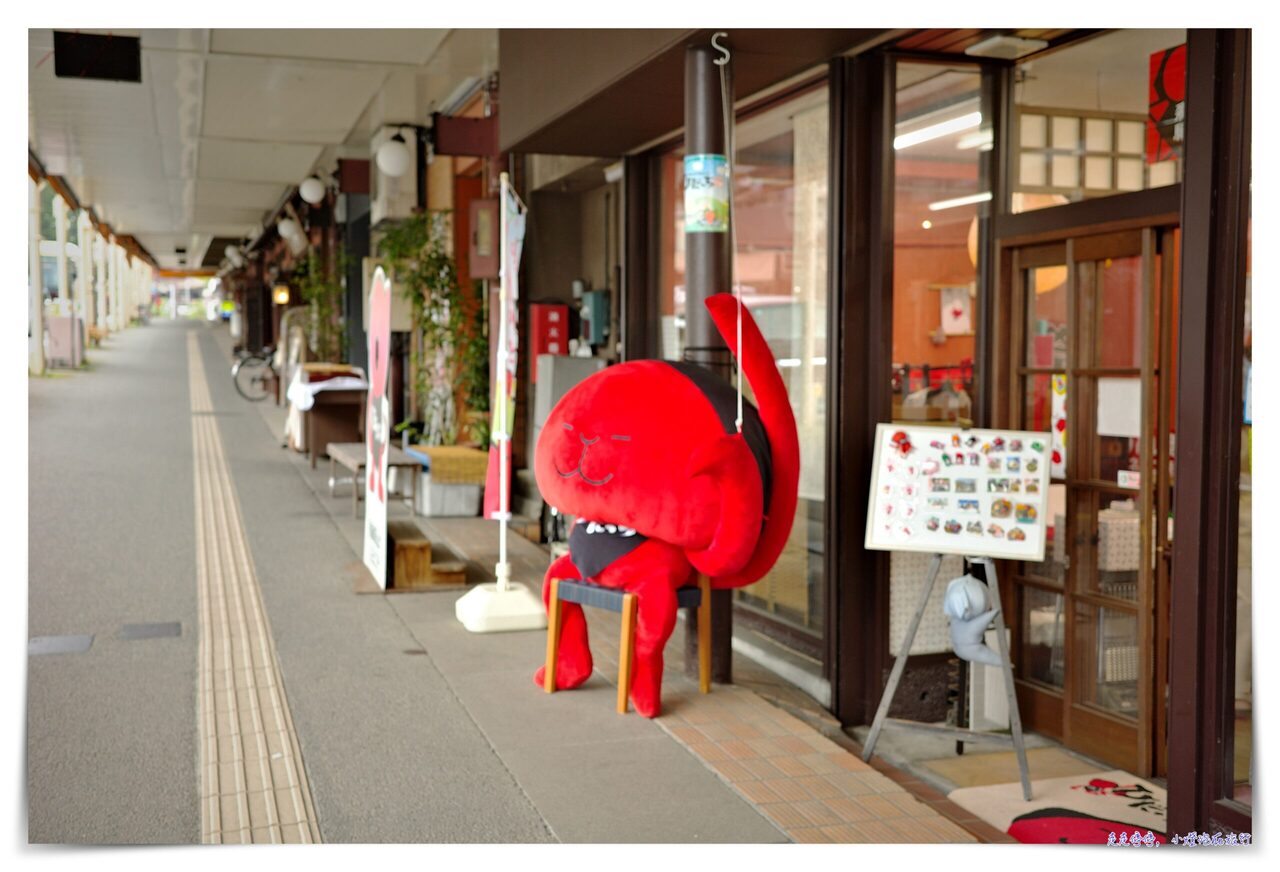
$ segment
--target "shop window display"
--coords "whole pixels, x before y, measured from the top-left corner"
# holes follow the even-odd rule
[[[813,635],[822,634],[824,621],[824,592],[825,464],[827,416],[828,304],[827,256],[828,224],[828,89],[819,86],[762,112],[738,120],[735,133],[737,153],[733,169],[736,236],[735,281],[773,354],[791,400],[800,440],[801,464],[797,514],[789,541],[772,573],[738,593],[738,602]],[[685,348],[686,300],[684,274],[683,153],[677,150],[662,156],[663,229],[660,246],[660,349],[664,359],[679,360]]]
[[[976,405],[974,370],[975,330],[979,322],[976,297],[978,238],[977,212],[991,198],[982,181],[981,164],[992,148],[990,125],[981,112],[980,75],[976,69],[917,63],[898,63],[895,132],[893,371],[893,416],[895,421],[972,424]]]

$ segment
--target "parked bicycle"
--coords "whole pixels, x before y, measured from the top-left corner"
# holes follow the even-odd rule
[[[259,352],[237,351],[237,358],[232,368],[232,378],[237,391],[247,400],[256,402],[264,400],[273,393],[275,382],[278,376],[274,364],[274,349],[268,347]]]

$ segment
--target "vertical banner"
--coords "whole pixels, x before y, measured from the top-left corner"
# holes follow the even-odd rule
[[[380,266],[374,273],[370,294],[368,340],[369,386],[365,419],[366,431],[366,473],[364,481],[352,485],[365,487],[365,506],[363,560],[380,586],[386,589],[387,537],[387,504],[386,497],[387,447],[390,436],[390,407],[388,394],[389,356],[391,316],[391,285]]]
[[[519,290],[518,277],[525,233],[526,210],[509,183],[503,183],[501,201],[501,220],[500,306],[497,357],[494,368],[494,394],[491,406],[491,440],[484,498],[484,516],[491,519],[503,519],[509,512],[510,492],[510,443],[515,409],[516,375],[518,356],[518,308]],[[508,472],[504,479],[501,471],[504,463]]]

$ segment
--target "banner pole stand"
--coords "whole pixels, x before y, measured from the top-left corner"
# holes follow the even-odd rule
[[[545,610],[539,597],[523,584],[512,582],[507,543],[510,508],[509,464],[510,450],[510,333],[516,327],[511,322],[510,280],[509,267],[518,269],[518,259],[512,264],[508,242],[508,212],[511,199],[515,197],[507,173],[501,173],[500,234],[500,312],[497,365],[500,387],[493,414],[501,416],[500,427],[495,431],[499,457],[499,510],[496,514],[499,524],[499,557],[495,567],[495,582],[478,585],[456,602],[455,615],[468,631],[479,633],[543,629],[547,624]]]

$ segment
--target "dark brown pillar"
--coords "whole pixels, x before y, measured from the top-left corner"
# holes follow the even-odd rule
[[[727,227],[722,230],[685,232],[686,334],[684,360],[707,366],[727,379],[731,377],[730,355],[704,305],[704,300],[714,294],[731,290],[730,250],[731,235]],[[720,67],[713,62],[721,54],[706,44],[687,48],[685,59],[685,155],[727,156]],[[731,682],[732,591],[712,591],[712,680],[721,683]],[[686,632],[686,673],[697,675],[697,639],[694,631]],[[732,104],[732,79],[730,66],[725,69],[727,91]],[[692,614],[686,614],[686,628],[695,626]]]
[[[1178,351],[1177,444],[1171,589],[1171,634],[1169,649],[1168,832],[1183,835],[1192,830],[1249,830],[1249,814],[1224,798],[1231,787],[1232,680],[1235,636],[1238,502],[1241,439],[1244,282],[1250,179],[1250,30],[1188,30],[1187,47],[1186,129],[1182,194],[1182,248]]]

